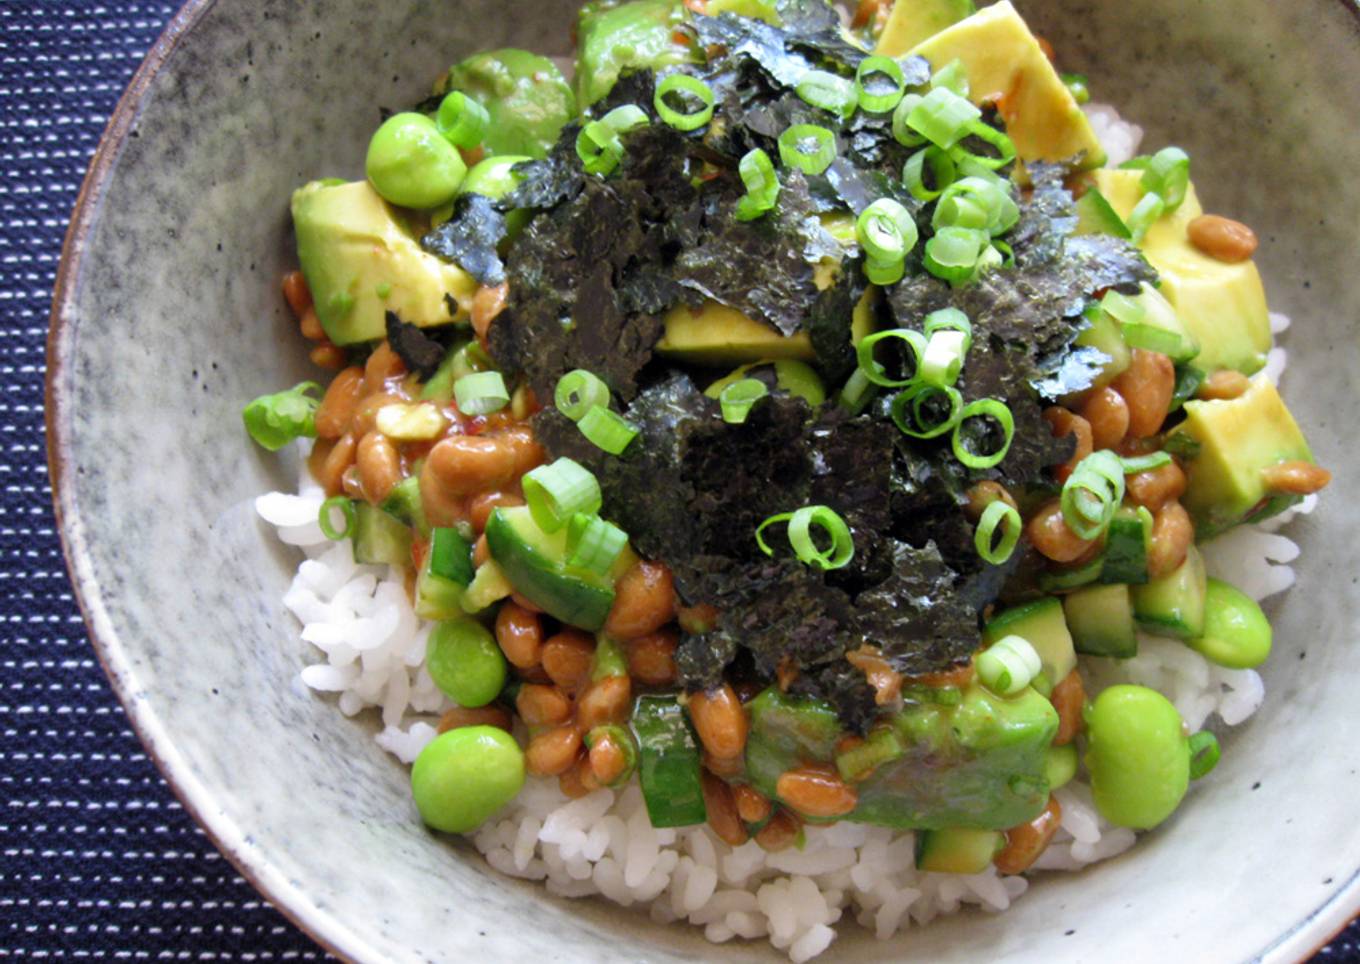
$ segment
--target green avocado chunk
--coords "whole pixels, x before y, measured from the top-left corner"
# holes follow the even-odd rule
[[[313,181],[293,193],[291,205],[301,268],[311,291],[318,318],[329,339],[340,346],[382,338],[386,330],[386,312],[394,312],[404,321],[422,327],[443,325],[465,318],[477,283],[460,268],[424,252],[400,212],[382,200],[367,182]]]
[[[491,558],[500,566],[506,578],[515,589],[554,618],[573,626],[592,631],[600,629],[606,620],[615,596],[612,576],[600,577],[587,571],[570,569],[565,563],[567,531],[565,527],[555,533],[545,533],[535,524],[528,507],[495,508],[487,524],[485,533]]]
[[[1005,829],[1032,820],[1046,805],[1049,793],[1046,774],[1049,747],[1059,722],[1051,703],[1031,688],[1012,698],[997,697],[975,683],[964,689],[958,703],[909,703],[902,711],[878,725],[890,729],[893,741],[876,733],[868,744],[877,747],[870,775],[858,784],[859,804],[845,819],[903,829]],[[780,774],[808,762],[832,762],[842,729],[832,706],[820,700],[786,695],[771,687],[747,704],[751,725],[746,754],[747,779],[769,797]],[[850,770],[861,770],[848,759],[835,761]]]
[[[1191,545],[1185,560],[1177,569],[1144,585],[1131,587],[1131,593],[1135,617],[1139,625],[1149,633],[1189,640],[1200,636],[1204,633],[1207,577],[1203,560],[1198,550]]]
[[[973,0],[896,0],[879,39],[880,50],[904,51],[912,49],[930,37],[976,12]]]
[[[517,48],[503,48],[474,55],[453,66],[436,85],[435,93],[441,95],[453,90],[459,90],[478,101],[489,113],[489,122],[482,147],[491,155],[508,154],[544,158],[555,142],[562,128],[576,113],[576,98],[555,63],[546,58]]]
[[[623,72],[648,68],[659,69],[691,60],[691,49],[675,40],[675,28],[686,21],[685,7],[677,0],[634,0],[624,3],[596,0],[582,6],[578,23],[578,48],[576,68],[577,98],[582,111],[607,95]]]
[[[1247,392],[1235,399],[1185,402],[1186,419],[1169,434],[1191,454],[1186,464],[1187,490],[1181,500],[1195,524],[1198,539],[1206,539],[1243,521],[1257,521],[1275,515],[1301,500],[1299,496],[1269,491],[1262,470],[1284,461],[1315,462],[1307,441],[1273,384],[1262,374],[1253,378]]]

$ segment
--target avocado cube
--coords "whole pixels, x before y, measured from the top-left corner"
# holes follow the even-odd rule
[[[1195,454],[1186,462],[1187,489],[1181,501],[1194,521],[1199,539],[1207,538],[1248,519],[1254,521],[1274,515],[1299,501],[1298,497],[1268,491],[1261,473],[1264,468],[1286,461],[1315,462],[1309,445],[1273,384],[1262,373],[1252,378],[1249,389],[1236,399],[1186,402],[1186,418],[1168,437],[1186,441],[1185,449]]]

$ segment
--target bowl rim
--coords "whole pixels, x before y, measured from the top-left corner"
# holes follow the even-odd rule
[[[217,808],[209,791],[196,777],[154,710],[140,697],[135,672],[111,623],[82,538],[73,526],[80,513],[67,474],[72,461],[71,442],[63,430],[68,404],[60,386],[75,322],[76,293],[88,237],[99,216],[108,183],[154,79],[166,65],[177,46],[217,4],[217,0],[185,0],[149,50],[116,104],[82,181],[63,242],[54,288],[45,355],[44,421],[49,482],[56,525],[71,586],[93,650],[141,745],[180,804],[229,862],[279,912],[326,951],[346,961],[380,962],[382,954],[339,918],[316,904],[303,889],[271,866],[268,855],[259,850],[236,820]],[[1259,952],[1258,960],[1297,961],[1306,960],[1337,936],[1360,912],[1360,871],[1359,867],[1318,906]],[[1336,1],[1360,23],[1360,0]]]

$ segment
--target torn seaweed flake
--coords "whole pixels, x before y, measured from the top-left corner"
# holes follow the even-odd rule
[[[505,272],[498,248],[505,238],[507,229],[506,218],[492,199],[478,194],[467,194],[456,199],[450,219],[434,228],[423,237],[421,243],[425,250],[442,258],[456,263],[481,284],[495,287],[505,281]]]
[[[407,370],[416,373],[422,379],[429,379],[438,368],[446,353],[445,347],[416,325],[402,321],[395,312],[387,311],[385,317],[387,342],[406,366]]]

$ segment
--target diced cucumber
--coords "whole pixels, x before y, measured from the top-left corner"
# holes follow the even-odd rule
[[[473,545],[455,528],[437,527],[431,531],[428,555],[428,567],[433,574],[453,581],[465,586],[471,582],[474,576],[474,569],[471,558]]]
[[[1074,342],[1079,346],[1095,348],[1110,358],[1093,384],[1097,387],[1107,384],[1129,367],[1131,354],[1123,339],[1119,324],[1114,318],[1095,305],[1085,313],[1091,326],[1080,333]]]
[[[366,502],[358,501],[355,505],[356,515],[353,536],[353,554],[356,562],[366,564],[385,564],[397,566],[408,566],[412,565],[411,550],[412,536],[409,528],[390,514],[381,509]]]
[[[639,752],[639,779],[650,821],[657,828],[688,826],[703,823],[707,816],[702,790],[700,750],[684,709],[674,697],[642,696],[636,702],[631,721]]]
[[[1128,240],[1132,238],[1131,231],[1103,194],[1096,187],[1090,187],[1076,203],[1078,219],[1076,235],[1105,234]]]
[[[449,620],[465,616],[464,599],[466,587],[453,580],[435,574],[431,571],[428,554],[416,579],[414,608],[417,615],[424,619]]]
[[[941,829],[918,833],[916,863],[918,869],[932,872],[962,874],[976,874],[985,871],[1006,843],[1002,831],[958,828]]]
[[[507,508],[498,506],[492,513],[485,530],[490,555],[499,565],[514,589],[554,617],[570,625],[593,631],[603,626],[614,600],[613,575],[602,577],[586,571],[569,569],[566,565],[567,527],[555,533],[546,533],[535,523],[527,506]]]
[[[1128,658],[1137,654],[1134,614],[1129,587],[1125,585],[1102,585],[1082,588],[1066,596],[1063,601],[1064,614],[1077,652],[1092,655]]]
[[[382,504],[382,509],[392,515],[404,524],[414,528],[423,536],[428,535],[430,530],[424,512],[419,489],[419,478],[413,474],[394,486]]]
[[[1075,777],[1078,765],[1078,755],[1075,743],[1070,743],[1060,746],[1051,746],[1048,751],[1046,767],[1046,775],[1050,791],[1056,790],[1067,784]]]
[[[1174,571],[1145,585],[1132,588],[1132,598],[1135,618],[1140,626],[1150,633],[1189,640],[1203,635],[1205,622],[1205,604],[1207,581],[1204,563],[1197,549],[1192,545],[1184,562]]]
[[[1150,284],[1145,282],[1136,300],[1144,309],[1143,318],[1136,324],[1143,328],[1139,335],[1130,336],[1129,325],[1125,326],[1125,340],[1127,345],[1148,348],[1167,355],[1177,364],[1188,362],[1200,353],[1200,345],[1166,297]],[[1138,336],[1159,342],[1161,347],[1138,343]]]
[[[1104,557],[1104,564],[1099,581],[1106,584],[1142,584],[1148,581],[1147,557],[1150,546],[1153,517],[1145,507],[1124,506],[1117,511],[1109,527]]]
[[[457,345],[450,349],[433,376],[423,385],[420,396],[421,400],[446,404],[453,399],[453,383],[463,375],[488,370],[494,366],[478,342],[472,340]]]
[[[1063,605],[1057,598],[1049,597],[1003,611],[988,622],[983,633],[983,642],[989,646],[1008,635],[1017,635],[1029,642],[1040,658],[1043,676],[1049,690],[1064,679],[1077,666],[1073,640],[1064,617]]]
[[[901,758],[906,753],[892,727],[881,725],[870,730],[863,743],[837,754],[835,764],[842,779],[851,783],[861,782],[879,767]]]
[[[496,602],[509,596],[515,590],[495,560],[489,559],[477,568],[473,579],[464,592],[462,604],[464,611],[471,614],[480,612]]]
[[[1068,591],[1099,581],[1104,567],[1104,556],[1097,557],[1078,566],[1047,570],[1040,573],[1037,580],[1038,586],[1042,591],[1050,593],[1059,593]]]

